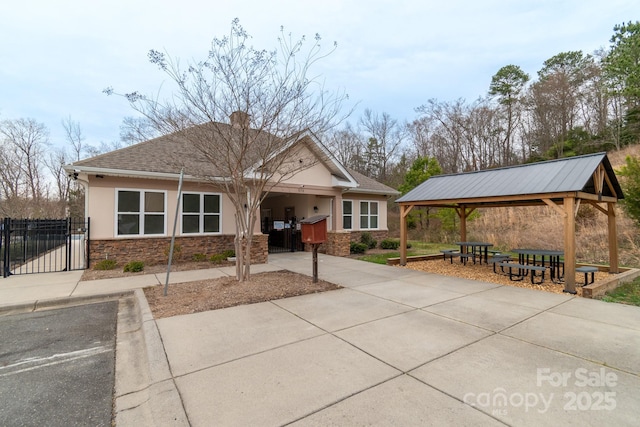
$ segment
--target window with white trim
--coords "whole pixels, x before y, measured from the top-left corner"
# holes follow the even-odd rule
[[[353,227],[353,202],[350,200],[342,200],[342,206],[343,228],[345,230],[351,230]]]
[[[360,201],[360,229],[378,229],[378,201]]]
[[[182,193],[182,234],[194,234],[217,233],[221,233],[221,198],[220,194],[199,193]]]
[[[116,202],[117,220],[117,236],[144,235],[166,235],[165,227],[166,193],[162,191],[132,190],[117,190]]]

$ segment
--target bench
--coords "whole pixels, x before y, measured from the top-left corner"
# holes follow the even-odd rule
[[[540,284],[544,282],[544,278],[546,267],[537,266],[506,262],[498,262],[497,264],[504,269],[505,267],[509,268],[509,277],[511,281],[519,281],[523,280],[527,273],[522,274],[525,270],[530,272],[531,282],[533,284]],[[513,273],[513,269],[518,268],[518,273]],[[535,279],[536,277],[540,277],[540,281],[536,282]],[[536,272],[540,272],[542,274],[540,276],[536,276]]]
[[[442,250],[439,252],[443,253],[443,258],[446,262],[446,260],[448,256],[452,265],[453,261],[453,257],[459,257],[461,261],[465,266],[466,264],[467,259],[472,258],[475,265],[475,259],[474,254],[470,253],[460,253],[459,251],[455,250]]]
[[[594,273],[598,271],[598,267],[586,266],[582,266],[575,269],[576,273],[584,273],[585,277],[584,283],[583,286],[585,286],[593,283],[594,281]],[[589,282],[588,278],[588,274],[591,273],[591,278]]]
[[[499,274],[507,273],[501,267],[502,273],[499,273],[496,269],[496,264],[499,263],[503,263],[507,262],[511,260],[511,256],[510,255],[502,254],[496,254],[491,257],[488,262],[492,264],[493,264],[493,269],[494,273]]]
[[[460,253],[456,250],[440,250],[440,251],[443,255],[443,260],[447,261],[446,260],[448,255],[450,258],[452,264],[453,256],[458,256],[459,254]]]
[[[461,262],[465,265],[466,265],[467,259],[471,258],[472,259],[474,264],[475,264],[475,254],[471,253],[457,253],[459,254],[455,254],[455,255],[460,257]]]

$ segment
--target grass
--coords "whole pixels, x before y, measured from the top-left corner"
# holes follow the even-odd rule
[[[634,281],[626,283],[620,286],[614,290],[606,293],[602,300],[608,302],[613,302],[631,305],[640,306],[640,278],[636,278]]]
[[[409,241],[411,248],[407,252],[407,256],[411,256],[433,254],[438,254],[441,249],[454,249],[458,247],[446,244],[436,243],[430,243],[418,241]],[[360,260],[380,264],[386,264],[388,258],[396,258],[400,256],[400,251],[394,251],[392,252],[373,254],[366,254],[357,258]]]

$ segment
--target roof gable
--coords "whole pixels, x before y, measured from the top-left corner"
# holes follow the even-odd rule
[[[594,180],[594,174],[601,166],[607,182],[602,187],[602,196],[623,198],[622,191],[605,152],[593,154],[502,168],[447,175],[433,176],[399,199],[398,203],[413,202],[472,199],[572,192],[583,192],[598,194],[597,190],[600,186]]]

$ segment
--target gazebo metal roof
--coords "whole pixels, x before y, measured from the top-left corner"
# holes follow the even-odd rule
[[[622,199],[623,193],[605,152],[593,154],[515,166],[456,174],[433,176],[397,200],[400,204],[431,205],[462,204],[468,202],[479,205],[531,204],[531,200],[539,199],[542,194],[546,198],[555,199],[554,194],[560,199],[564,193],[579,192],[609,198]],[[601,186],[596,180],[596,172],[599,168],[604,172],[603,177],[607,184]]]

